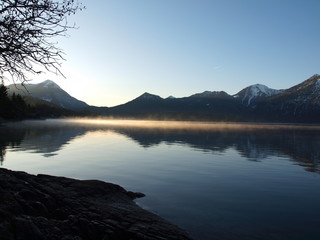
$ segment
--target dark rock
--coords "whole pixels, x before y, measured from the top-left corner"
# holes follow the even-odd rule
[[[23,189],[22,191],[18,192],[18,195],[21,195],[19,196],[26,200],[37,200],[38,198],[38,197],[35,192],[33,192],[29,190]]]
[[[129,192],[117,185],[95,180],[87,180],[83,181],[61,177],[42,175],[33,176],[23,172],[16,172],[0,168],[0,240],[7,240],[86,240],[138,240],[158,240],[162,239],[183,240],[191,239],[184,231],[155,215],[139,207],[132,199],[146,196],[142,193]]]
[[[143,193],[138,192],[134,192],[128,191],[127,193],[130,198],[133,199],[145,197],[145,194]]]
[[[45,238],[44,236],[39,229],[33,222],[31,219],[32,218],[25,217],[27,218],[23,218],[17,217],[15,220],[15,240],[44,240]]]

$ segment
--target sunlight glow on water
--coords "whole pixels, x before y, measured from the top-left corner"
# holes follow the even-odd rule
[[[153,211],[190,232],[196,239],[318,239],[320,232],[319,227],[320,203],[320,177],[319,173],[320,147],[319,126],[275,125],[257,124],[253,125],[243,124],[141,121],[123,120],[98,120],[68,119],[66,120],[27,121],[0,126],[0,140],[2,167],[36,174],[40,173],[64,176],[82,179],[97,179],[118,184],[129,190],[143,192],[148,196],[138,200],[139,204],[149,210]]]
[[[64,121],[74,124],[83,124],[105,126],[129,127],[140,128],[150,128],[154,129],[156,128],[173,129],[177,130],[177,129],[204,130],[216,129],[219,130],[245,130],[268,129],[302,129],[313,129],[320,130],[320,126],[316,125],[308,125],[286,124],[276,124],[250,123],[252,124],[244,123],[239,123],[217,122],[205,122],[183,121],[166,121],[144,120],[131,120],[121,119],[123,120],[116,119],[96,118],[92,119],[80,118],[75,118],[73,119],[67,119]]]

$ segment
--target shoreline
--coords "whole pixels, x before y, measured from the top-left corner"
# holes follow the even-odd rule
[[[186,232],[151,212],[143,209],[132,200],[144,196],[144,194],[127,191],[119,185],[96,180],[79,180],[63,177],[59,177],[41,174],[33,175],[23,172],[12,171],[4,168],[0,168],[0,235],[2,240],[72,240],[123,240],[127,239],[156,240],[164,239],[181,240],[187,240],[192,239]]]

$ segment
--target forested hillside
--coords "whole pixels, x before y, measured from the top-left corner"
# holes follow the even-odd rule
[[[12,94],[14,95],[10,96],[9,97],[7,89],[4,85],[0,85],[0,118],[7,119],[19,119],[25,117],[27,112],[27,105],[23,99],[20,95]]]
[[[22,97],[21,95],[13,93],[12,95],[8,94],[8,89],[5,85],[0,85],[0,119],[11,120],[18,120],[30,118],[39,118],[54,117],[71,116],[80,115],[77,112],[62,108],[44,101],[30,97]]]

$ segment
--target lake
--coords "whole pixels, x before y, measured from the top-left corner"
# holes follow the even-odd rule
[[[41,173],[83,179],[97,179],[118,184],[131,191],[145,192],[146,197],[136,200],[140,206],[157,214],[186,230],[196,239],[210,240],[215,239],[282,239],[320,239],[320,127],[316,126],[263,124],[167,122],[145,121],[65,119],[66,120],[38,120],[7,123],[0,126],[0,159],[2,167],[14,170],[20,170],[35,174]]]

